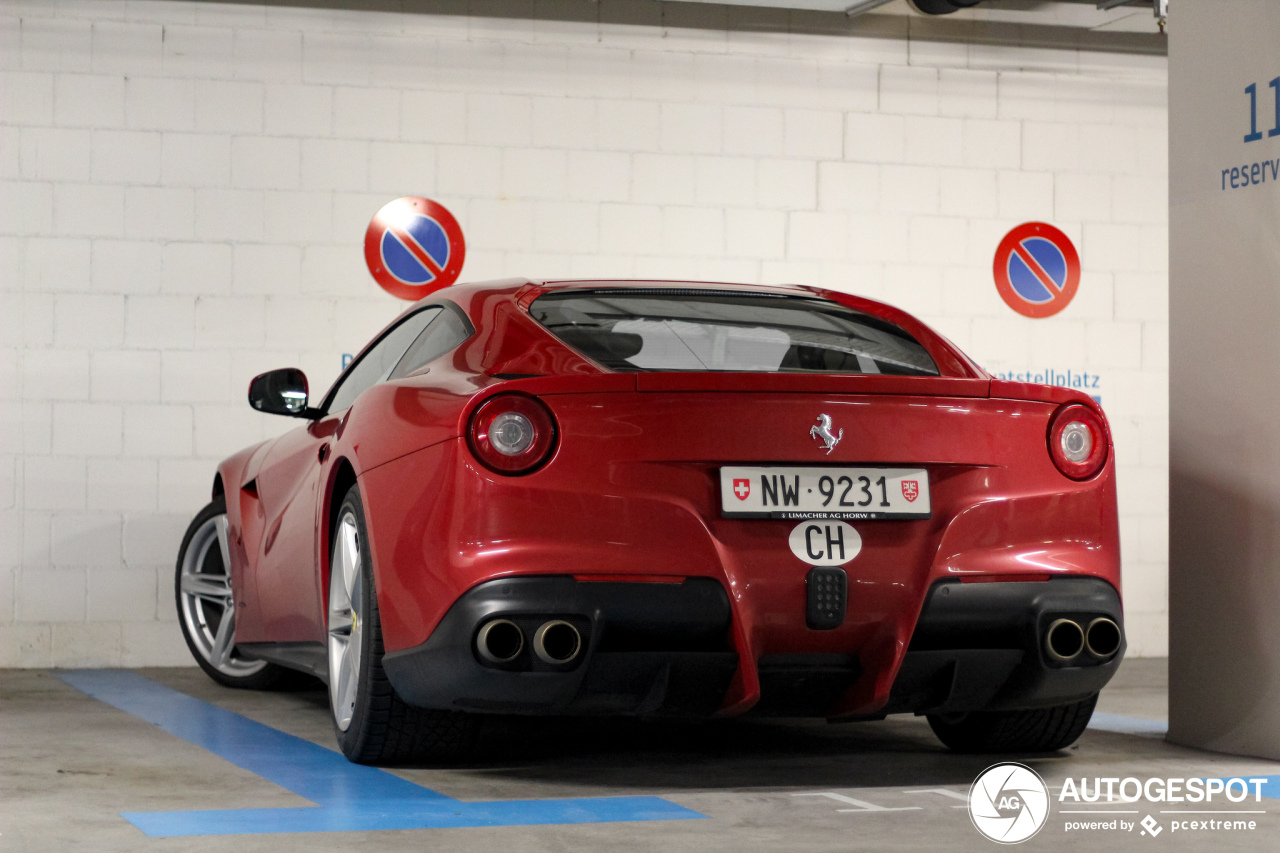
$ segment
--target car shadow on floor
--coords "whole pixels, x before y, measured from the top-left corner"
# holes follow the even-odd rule
[[[1000,761],[1019,761],[1039,768],[1071,760],[1074,748],[1045,754],[965,755],[948,751],[934,736],[925,719],[900,714],[883,721],[829,724],[825,720],[752,717],[698,721],[607,717],[537,717],[485,715],[473,752],[462,761],[432,762],[390,768],[430,787],[441,770],[477,781],[529,783],[553,789],[562,786],[629,793],[638,791],[723,790],[816,789],[967,787],[982,770]],[[328,733],[330,717],[327,690],[319,688],[258,696],[283,713],[284,728],[335,749]]]
[[[829,724],[822,720],[735,719],[692,722],[619,718],[502,718],[486,719],[473,758],[463,763],[472,776],[489,776],[512,780],[625,789],[753,789],[788,788],[798,785],[835,788],[966,786],[984,769],[1002,758],[996,755],[968,756],[948,751],[935,739],[925,720],[907,717],[877,722]],[[1007,758],[1041,762],[1069,759],[1069,749],[1051,754]]]

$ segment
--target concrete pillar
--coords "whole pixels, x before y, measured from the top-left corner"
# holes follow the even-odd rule
[[[1219,751],[1280,759],[1280,5],[1270,0],[1176,1],[1170,12],[1170,563],[1170,741]]]

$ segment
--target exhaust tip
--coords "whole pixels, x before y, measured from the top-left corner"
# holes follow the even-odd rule
[[[1071,619],[1058,619],[1050,624],[1045,636],[1045,647],[1048,655],[1053,661],[1064,662],[1073,659],[1083,651],[1085,646],[1085,639],[1084,632],[1080,625]]]
[[[1090,622],[1085,633],[1086,648],[1092,656],[1099,658],[1108,658],[1114,655],[1119,649],[1122,639],[1122,633],[1118,624],[1109,618],[1099,617]]]
[[[491,663],[508,663],[520,655],[524,645],[524,635],[518,625],[507,619],[494,619],[484,624],[477,633],[476,644],[478,652],[482,659]]]
[[[534,636],[533,647],[535,654],[545,663],[556,665],[569,663],[578,656],[582,648],[582,638],[577,628],[568,622],[561,620],[551,620],[539,627]]]

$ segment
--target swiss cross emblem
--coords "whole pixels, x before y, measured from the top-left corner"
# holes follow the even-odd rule
[[[739,500],[746,500],[750,493],[750,479],[740,478],[742,479],[734,479],[733,484],[733,489],[734,493]]]
[[[908,502],[913,502],[919,497],[919,488],[918,481],[914,480],[903,480],[901,484],[902,493]]]

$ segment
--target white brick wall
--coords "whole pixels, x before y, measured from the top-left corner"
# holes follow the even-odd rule
[[[205,502],[217,459],[291,424],[252,413],[241,396],[253,373],[300,363],[320,390],[336,376],[341,359],[401,309],[364,272],[360,246],[369,216],[394,196],[426,193],[452,208],[468,235],[467,279],[507,276],[680,276],[820,284],[885,299],[923,316],[994,372],[1049,367],[1096,370],[1116,438],[1131,654],[1162,654],[1166,648],[1167,342],[1165,61],[1071,51],[787,34],[217,4],[0,1],[0,394],[0,666],[187,664],[172,612],[172,563],[187,519]],[[993,249],[1009,227],[1031,218],[1053,221],[1078,243],[1085,272],[1076,302],[1053,320],[1025,321],[1002,304],[990,279]]]

